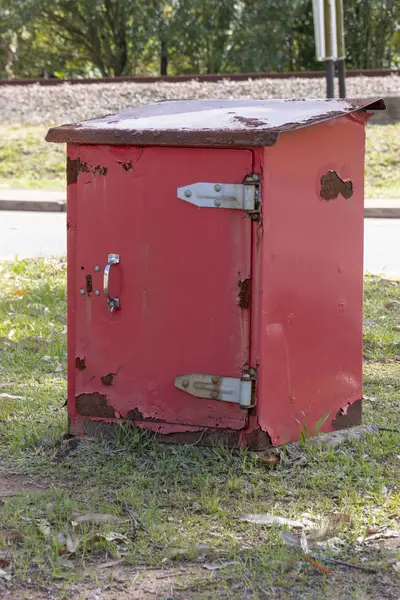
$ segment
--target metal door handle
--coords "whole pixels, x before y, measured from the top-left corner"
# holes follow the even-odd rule
[[[119,298],[114,297],[110,296],[109,291],[109,281],[111,266],[117,264],[119,264],[120,260],[120,255],[116,254],[108,254],[108,263],[105,268],[104,271],[103,287],[104,293],[107,299],[108,310],[111,312],[120,307],[120,302]]]

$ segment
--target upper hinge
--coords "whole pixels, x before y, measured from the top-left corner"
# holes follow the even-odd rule
[[[255,220],[259,219],[261,202],[260,197],[259,183],[260,179],[258,174],[249,174],[241,184],[235,184],[215,182],[198,182],[177,188],[177,194],[178,198],[196,206],[203,208],[223,208],[245,210]]]
[[[234,403],[236,403],[245,408],[250,408],[253,404],[253,385],[254,379],[251,375],[246,373],[240,378],[235,378],[206,374],[188,374],[176,377],[174,383],[175,387],[191,395],[199,398],[210,399]]]

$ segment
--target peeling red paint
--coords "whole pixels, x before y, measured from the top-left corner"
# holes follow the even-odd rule
[[[84,416],[97,417],[111,418],[116,416],[114,408],[108,404],[107,397],[97,392],[91,393],[83,393],[76,397],[76,412],[80,415]]]
[[[238,306],[243,309],[249,309],[250,307],[251,280],[248,278],[238,282],[239,291],[238,302]]]
[[[86,362],[85,358],[82,358],[78,356],[76,358],[75,364],[77,369],[81,371],[83,371],[86,367]]]
[[[323,199],[328,201],[336,199],[340,193],[345,199],[349,199],[353,194],[353,185],[351,180],[344,181],[336,172],[332,170],[322,176],[320,180],[321,184],[321,189],[320,194]]]

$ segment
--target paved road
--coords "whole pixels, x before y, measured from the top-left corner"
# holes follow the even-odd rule
[[[60,255],[65,253],[66,241],[65,213],[43,213],[11,212],[5,211],[0,213],[0,259],[12,259],[17,255],[21,258],[40,256]],[[375,274],[385,273],[390,276],[400,277],[400,219],[365,219],[365,271]]]

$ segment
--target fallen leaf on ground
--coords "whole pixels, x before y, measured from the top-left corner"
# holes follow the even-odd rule
[[[7,532],[6,531],[5,535],[7,542],[20,541],[24,541],[25,537],[22,533],[16,530],[11,530]]]
[[[59,561],[60,566],[71,569],[74,568],[74,563],[70,560],[64,558]]]
[[[357,542],[361,544],[363,543],[368,544],[372,542],[387,539],[400,537],[400,531],[391,529],[386,529],[386,528],[381,531],[375,533],[367,534],[365,537],[361,536],[357,538]]]
[[[304,529],[301,533],[300,538],[300,542],[301,548],[305,555],[309,553],[309,549],[306,535],[304,531]]]
[[[1,569],[0,570],[0,579],[7,580],[5,581],[10,581],[11,579],[11,574],[8,573],[8,572]]]
[[[259,456],[258,458],[259,462],[272,466],[277,464],[279,460],[277,456]]]
[[[334,514],[329,516],[327,520],[323,523],[322,527],[318,529],[314,528],[311,530],[310,535],[314,541],[318,541],[323,540],[327,538],[331,538],[341,527],[345,523],[350,523],[351,519],[348,514]]]
[[[329,574],[329,575],[333,574],[333,571],[329,568],[320,563],[308,555],[302,554],[301,556],[303,559],[321,572],[325,574]]]
[[[11,561],[5,558],[0,558],[0,567],[4,567],[7,568],[11,566]]]
[[[301,547],[300,538],[299,536],[296,536],[287,531],[283,531],[282,533],[281,531],[281,538],[283,542],[287,545],[295,547]]]
[[[86,544],[92,544],[101,541],[113,542],[122,543],[128,543],[128,538],[124,535],[112,532],[107,534],[97,533],[91,536],[86,540]]]
[[[119,559],[116,559],[99,565],[98,568],[102,569],[117,566],[125,561],[124,560],[123,558]]]
[[[51,534],[51,529],[49,521],[45,519],[37,519],[36,522],[36,526],[39,533],[44,537],[49,537]]]
[[[118,517],[109,514],[93,513],[89,513],[87,514],[75,517],[71,522],[74,526],[85,523],[86,524],[107,523],[117,521]]]
[[[316,547],[322,550],[326,550],[328,549],[334,552],[338,552],[340,549],[340,547],[345,545],[345,541],[338,537],[333,537],[326,540],[316,542]]]
[[[310,527],[311,523],[308,521],[303,522],[273,515],[267,514],[247,514],[237,517],[242,521],[256,524],[265,525],[286,525],[290,527],[301,529],[305,528]]]
[[[394,300],[391,301],[385,304],[385,308],[387,309],[400,308],[400,301]]]
[[[389,515],[388,518],[391,519],[400,520],[400,513],[396,513]]]
[[[69,553],[75,553],[79,545],[79,540],[77,534],[73,532],[68,531],[66,535],[66,546]]]

